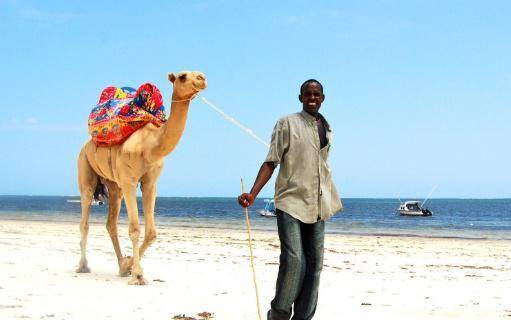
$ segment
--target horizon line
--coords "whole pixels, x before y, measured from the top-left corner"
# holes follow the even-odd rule
[[[432,197],[428,199],[449,200],[511,200],[511,197]],[[6,197],[10,196],[15,197],[22,197],[24,196],[31,197],[80,197],[80,195],[53,195],[31,194],[0,194],[0,197]],[[354,196],[352,197],[341,197],[341,199],[382,199],[380,200],[388,199],[397,200],[402,199],[426,199],[423,197],[368,197]],[[236,196],[158,196],[155,198],[237,198],[237,194]],[[272,197],[258,197],[258,199],[268,199]],[[142,197],[137,195],[137,199]]]

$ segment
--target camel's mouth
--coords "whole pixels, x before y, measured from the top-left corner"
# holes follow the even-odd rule
[[[203,90],[207,88],[207,84],[206,81],[202,81],[204,82],[194,83],[194,89],[198,91],[199,91]]]

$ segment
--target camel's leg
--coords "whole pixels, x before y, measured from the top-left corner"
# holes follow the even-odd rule
[[[91,167],[83,150],[82,150],[78,158],[78,181],[81,200],[81,220],[80,225],[81,239],[80,244],[81,254],[81,258],[76,272],[81,273],[86,273],[90,271],[86,257],[86,247],[89,228],[89,217],[92,198],[98,181],[98,177]]]
[[[118,231],[117,224],[121,206],[122,196],[122,191],[115,182],[109,181],[105,181],[109,191],[109,198],[108,217],[106,227],[108,231],[118,260],[119,270],[119,274],[124,277],[129,275],[130,270],[132,262],[131,263],[131,258],[123,258],[119,243],[118,235]]]
[[[132,242],[133,250],[133,264],[131,272],[132,274],[132,278],[128,284],[141,285],[147,284],[143,276],[143,271],[140,265],[140,259],[138,243],[139,243],[140,229],[138,213],[138,208],[136,198],[136,182],[130,182],[128,183],[124,183],[121,187],[123,192],[124,198],[128,213],[129,225],[129,235]]]
[[[145,228],[145,232],[144,241],[140,248],[139,254],[141,258],[145,252],[150,245],[153,244],[156,239],[156,231],[154,217],[154,212],[156,193],[155,186],[154,185],[150,186],[144,186],[143,191],[143,204],[144,210]]]
[[[140,257],[142,257],[147,248],[156,240],[156,235],[157,235],[155,226],[154,213],[156,194],[156,181],[161,171],[161,167],[158,168],[148,173],[143,177],[142,181],[142,191],[144,211],[145,225],[145,232],[144,241],[140,249]]]

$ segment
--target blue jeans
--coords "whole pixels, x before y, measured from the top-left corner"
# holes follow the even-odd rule
[[[317,305],[320,276],[323,264],[324,240],[324,220],[311,224],[305,224],[277,208],[276,212],[281,251],[275,298],[271,301],[271,309],[268,313],[268,320],[289,320],[292,313],[292,307],[294,307],[292,320],[309,320],[313,318]]]

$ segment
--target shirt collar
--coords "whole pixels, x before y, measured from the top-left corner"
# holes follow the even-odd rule
[[[305,111],[303,109],[300,113],[303,117],[309,124],[314,125],[316,124],[316,118]],[[321,119],[327,130],[327,131],[331,131],[330,126],[329,124],[321,113],[318,113],[320,119]]]
[[[303,109],[300,113],[308,123],[313,124],[315,124],[316,118],[305,111]]]

